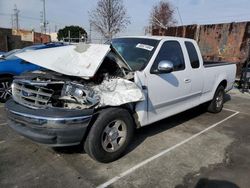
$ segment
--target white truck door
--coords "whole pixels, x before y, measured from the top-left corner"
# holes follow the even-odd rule
[[[187,52],[187,56],[189,57],[186,62],[188,64],[191,66],[190,70],[191,82],[190,101],[193,105],[194,106],[196,106],[200,104],[200,98],[202,94],[204,78],[203,73],[204,70],[202,58],[200,53],[199,48],[197,44],[190,41],[185,41],[185,45]]]
[[[189,108],[191,104],[189,102],[189,96],[191,88],[191,76],[189,71],[190,67],[185,66],[185,60],[182,49],[185,48],[184,43],[182,44],[175,40],[170,40],[163,43],[159,52],[150,70],[151,71],[147,75],[148,104],[148,124],[165,118]],[[154,73],[157,72],[158,64],[162,61],[167,61],[171,62],[174,66],[173,72],[169,73]]]

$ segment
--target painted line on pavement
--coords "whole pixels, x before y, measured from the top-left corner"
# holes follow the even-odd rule
[[[1,140],[3,141],[0,141],[0,144],[5,143],[5,140]]]
[[[123,172],[116,176],[104,183],[96,187],[98,188],[104,188],[116,182],[122,178],[132,173],[136,170],[147,164],[160,157],[181,146],[192,140],[206,132],[213,128],[230,119],[236,115],[240,113],[240,112],[228,109],[226,110],[231,111],[235,113],[222,120],[212,125],[196,134],[177,144],[147,159],[143,161],[129,169]]]
[[[223,108],[223,110],[224,110],[236,113],[236,112],[241,113],[241,112],[234,110],[226,108]]]

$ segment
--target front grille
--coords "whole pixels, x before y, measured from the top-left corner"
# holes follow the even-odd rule
[[[45,87],[47,86],[36,85],[35,82],[31,83],[23,81],[18,80],[14,80],[12,87],[12,89],[13,99],[17,102],[25,106],[37,108],[43,108],[47,106],[54,92],[52,89],[49,89]]]

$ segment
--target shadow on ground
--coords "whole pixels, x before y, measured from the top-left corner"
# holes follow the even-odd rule
[[[231,96],[229,94],[225,94],[224,97],[224,103],[226,103],[231,100]]]
[[[184,123],[184,122],[189,121],[189,120],[199,116],[206,112],[206,110],[203,106],[199,106],[181,113],[166,119],[157,122],[157,126],[155,126],[156,123],[150,125],[145,127],[143,127],[135,131],[134,139],[127,150],[126,149],[125,155],[129,153],[135,149],[147,138],[158,134],[172,128]],[[85,153],[82,144],[77,146],[64,147],[52,148],[57,152],[63,154],[84,153]]]
[[[195,188],[240,188],[237,185],[231,182],[222,180],[214,180],[204,179],[200,179],[196,185]]]
[[[228,181],[222,180],[212,180],[204,178],[200,178],[202,179],[199,179],[197,183],[194,187],[195,188],[241,188],[238,186],[234,183]],[[187,186],[182,185],[178,185],[174,188],[187,188]]]

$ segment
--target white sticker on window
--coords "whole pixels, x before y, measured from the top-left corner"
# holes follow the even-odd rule
[[[151,51],[155,48],[154,47],[149,45],[144,44],[140,44],[140,43],[135,46],[138,48],[145,49],[146,50]]]

